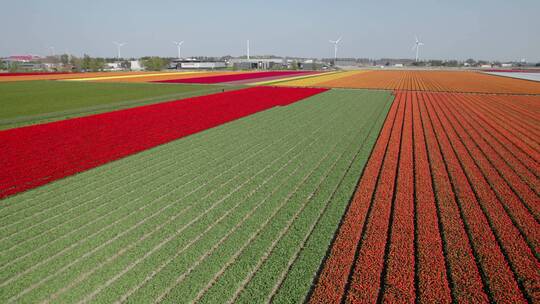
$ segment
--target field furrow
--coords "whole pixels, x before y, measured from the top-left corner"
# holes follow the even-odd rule
[[[515,303],[526,302],[519,288],[498,241],[490,225],[485,213],[484,213],[472,188],[476,181],[469,181],[459,160],[458,155],[463,155],[464,151],[460,150],[454,151],[451,141],[451,136],[447,135],[442,123],[433,108],[433,105],[436,101],[437,96],[429,96],[426,105],[428,114],[435,131],[437,140],[446,163],[450,179],[455,192],[460,212],[465,226],[470,239],[475,257],[480,266],[482,276],[489,291],[489,295],[493,301],[509,301]]]
[[[383,272],[382,301],[387,302],[415,303],[415,253],[414,202],[415,198],[414,187],[414,165],[412,129],[412,98],[411,94],[404,94],[400,96],[405,104],[405,111],[402,132],[401,145],[395,190],[395,200],[390,227],[389,238],[387,244],[385,264],[385,268]]]
[[[418,110],[420,113],[424,130],[424,138],[427,147],[432,179],[435,191],[439,219],[444,247],[445,257],[447,264],[447,269],[453,300],[459,302],[488,302],[488,297],[484,290],[484,286],[471,246],[471,242],[466,232],[465,227],[456,200],[455,192],[451,184],[447,168],[437,141],[435,131],[431,121],[428,116],[427,110],[423,99],[418,98]]]
[[[475,140],[480,143],[484,143],[484,151],[494,151],[494,153],[485,153],[492,159],[497,159],[506,164],[506,166],[497,166],[497,169],[504,170],[508,173],[506,176],[518,175],[519,179],[507,177],[509,181],[513,181],[512,185],[520,194],[523,199],[532,199],[540,193],[540,180],[528,166],[520,159],[502,142],[498,138],[494,137],[494,133],[490,129],[485,129],[483,124],[479,123],[475,117],[466,111],[459,111],[459,104],[460,96],[456,96],[456,102],[448,104],[454,113],[459,113],[463,122],[470,126],[466,129],[472,134],[476,134]]]
[[[387,148],[387,144],[396,116],[398,107],[398,103],[394,102],[389,112],[384,125],[378,138],[369,160],[363,173],[363,177],[360,181],[356,192],[343,219],[328,257],[317,281],[317,285],[313,291],[310,299],[310,303],[323,303],[340,302],[342,298],[356,253],[357,245],[361,237],[361,232],[372,201],[373,193],[377,183],[381,168]]]
[[[481,217],[470,218],[479,222],[479,225],[489,225],[489,229],[493,231],[495,238],[513,273],[516,277],[517,283],[522,282],[538,282],[540,278],[534,269],[538,269],[539,265],[529,247],[498,199],[482,173],[469,153],[461,140],[454,131],[451,124],[444,118],[444,112],[435,108],[441,103],[441,96],[436,96],[440,98],[433,102],[432,105],[441,124],[446,126],[445,133],[449,139],[459,162],[475,196],[479,206],[486,218],[487,222],[484,222]],[[519,286],[529,299],[533,298],[533,295],[538,287],[534,284],[527,286]],[[503,285],[495,288],[499,288],[507,294],[510,294],[510,288]],[[500,266],[505,264],[501,261],[497,268],[500,274],[504,268]],[[520,301],[521,299],[517,296],[510,301]],[[490,279],[490,281],[503,281],[502,277],[499,279]],[[503,284],[513,284],[511,279],[507,278],[508,282]],[[491,254],[491,259],[497,255]],[[515,206],[509,206],[515,209]],[[489,265],[486,261],[484,264]]]
[[[396,98],[396,102],[399,102],[399,107],[397,111],[396,122],[389,139],[389,144],[382,167],[379,182],[386,186],[377,188],[374,195],[374,204],[367,219],[367,224],[363,232],[361,245],[359,249],[350,280],[350,284],[348,288],[347,301],[352,303],[369,302],[375,302],[379,296],[383,270],[386,256],[386,245],[389,235],[389,226],[395,205],[394,192],[399,161],[399,155],[401,143],[401,136],[404,119],[403,120],[406,101],[402,98]]]
[[[418,101],[418,92],[412,96],[413,125],[414,165],[415,179],[414,183],[415,199],[415,210],[416,252],[417,300],[421,303],[428,303],[436,301],[443,303],[452,303],[448,272],[448,266],[445,257],[446,253],[443,247],[442,225],[436,204],[436,200],[425,138],[425,132],[422,123]]]
[[[474,172],[471,172],[471,176],[474,175],[473,179],[480,180],[474,184],[482,187],[482,191],[478,190],[479,195],[485,194],[484,200],[489,201],[488,206],[493,207],[499,206],[504,209],[512,221],[512,225],[507,224],[509,228],[503,231],[511,231],[513,226],[517,227],[527,240],[536,256],[538,256],[540,229],[539,223],[535,219],[529,208],[529,204],[523,202],[512,190],[506,181],[498,173],[495,168],[474,140],[469,137],[459,122],[452,117],[448,110],[440,108],[437,110],[451,122],[446,124],[452,127],[454,132],[456,132],[467,151],[470,157],[465,156],[467,162]],[[538,201],[538,197],[534,198],[530,197],[525,201],[534,204],[534,201]],[[496,219],[504,220],[508,220],[504,214],[499,214]],[[443,107],[444,103],[438,102],[437,107]],[[521,238],[514,236],[516,240]],[[458,141],[455,146],[460,145]],[[499,208],[498,212],[502,211]]]
[[[474,116],[488,132],[491,132],[495,138],[508,148],[511,152],[513,154],[538,177],[540,177],[540,164],[538,161],[540,158],[540,154],[532,149],[527,143],[507,130],[507,126],[498,125],[493,121],[486,117],[480,110],[473,106],[471,102],[462,102],[458,100],[459,105],[471,112]]]

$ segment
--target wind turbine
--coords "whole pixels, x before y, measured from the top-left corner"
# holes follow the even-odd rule
[[[250,42],[251,41],[247,40],[247,59],[249,62],[250,58]]]
[[[181,57],[181,46],[184,42],[185,41],[181,41],[179,42],[173,41],[173,43],[177,46],[178,58],[179,60]]]
[[[334,44],[334,66],[337,60],[337,57],[338,45],[342,38],[341,36],[340,38],[334,41],[333,40],[329,40],[330,43]]]
[[[419,50],[420,46],[424,45],[424,43],[420,42],[420,41],[416,35],[415,37],[415,43],[412,48],[413,50],[416,49],[416,54],[415,61],[418,62],[419,58]]]
[[[113,42],[117,47],[117,58],[120,59],[121,57],[121,47],[127,44],[127,43],[124,42],[124,43],[117,42],[113,41]]]
[[[51,56],[54,57],[56,52],[55,51],[55,47],[54,46],[50,46],[49,48],[51,52]]]

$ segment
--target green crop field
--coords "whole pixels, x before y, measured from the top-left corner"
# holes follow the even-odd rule
[[[238,88],[238,87],[218,85],[168,84],[156,83],[106,83],[84,82],[52,81],[23,81],[21,82],[6,82],[0,83],[0,129],[4,129],[26,125],[69,118],[154,103],[208,94]]]
[[[107,303],[116,301],[138,303],[230,302],[251,303],[269,300],[277,302],[301,302],[307,295],[348,204],[393,100],[390,92],[335,89],[284,107],[277,107],[131,156],[5,199],[0,206],[0,303],[59,302],[84,302]]]

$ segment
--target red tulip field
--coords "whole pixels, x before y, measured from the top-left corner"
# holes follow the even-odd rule
[[[71,175],[155,146],[276,106],[285,105],[324,91],[324,89],[288,89],[265,87],[256,87],[247,89],[140,107],[79,118],[9,130],[0,132],[0,141],[4,145],[0,166],[5,169],[0,174],[0,198],[42,185],[51,181]]]

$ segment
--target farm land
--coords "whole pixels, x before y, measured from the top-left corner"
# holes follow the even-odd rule
[[[341,72],[185,72],[0,74],[0,154],[0,302],[5,303],[292,303],[434,303],[540,303],[540,82],[473,71],[366,70]]]

